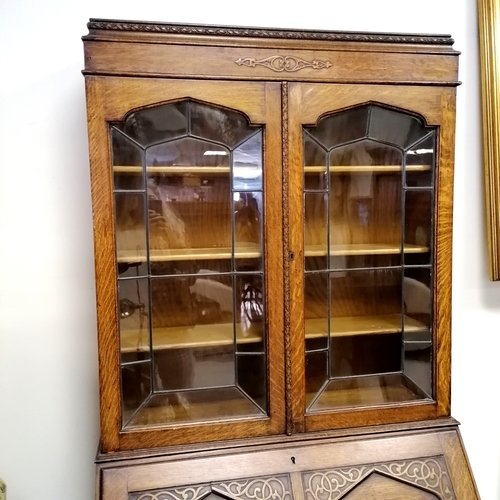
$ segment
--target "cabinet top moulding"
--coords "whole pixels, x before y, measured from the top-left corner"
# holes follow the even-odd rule
[[[415,84],[450,86],[458,85],[458,52],[453,49],[454,40],[447,35],[323,31],[249,27],[198,25],[91,19],[88,24],[89,34],[83,37],[85,49],[85,74],[128,76],[201,78],[295,81],[380,83]]]

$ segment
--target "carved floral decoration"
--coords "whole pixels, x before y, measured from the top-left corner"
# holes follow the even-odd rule
[[[276,72],[295,72],[307,68],[312,68],[317,70],[330,68],[333,65],[328,61],[306,61],[293,56],[272,56],[258,60],[254,58],[240,58],[234,62],[240,66],[242,65],[253,68],[257,66],[263,66]]]

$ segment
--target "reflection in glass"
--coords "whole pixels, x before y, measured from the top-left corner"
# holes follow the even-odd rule
[[[147,254],[145,212],[145,198],[143,193],[122,193],[115,193],[115,214],[116,250],[118,273],[120,277],[137,276],[143,276],[147,275]]]
[[[149,362],[144,362],[123,366],[121,370],[122,400],[122,426],[126,427],[133,416],[146,401],[150,395],[151,387],[151,366]]]
[[[196,102],[190,102],[190,115],[191,135],[225,144],[232,149],[236,147],[242,142],[255,132],[256,128],[250,128],[246,117],[240,113],[227,109],[218,108],[200,103]]]
[[[407,377],[429,397],[432,397],[433,392],[432,387],[432,348],[430,343],[409,342],[404,344],[404,372]]]
[[[330,167],[332,172],[336,171],[361,173],[365,171],[371,174],[373,170],[377,170],[375,167],[393,166],[398,167],[391,170],[396,172],[401,171],[402,157],[400,149],[383,144],[367,139],[351,144],[337,147],[330,152]],[[369,193],[370,186],[363,186],[362,193]],[[341,169],[337,167],[346,167]]]
[[[143,152],[140,147],[122,134],[115,127],[111,127],[112,155],[114,179],[114,188],[117,190],[138,190],[143,189],[144,184],[143,167]]]
[[[266,369],[265,354],[250,355],[240,354],[237,357],[237,375],[238,385],[247,396],[261,408],[262,413],[267,413],[266,376]]]
[[[233,190],[258,190],[262,189],[262,131],[257,132],[257,133],[234,150],[233,155]]]
[[[129,428],[250,416],[265,416],[267,409],[267,376],[265,326],[265,300],[262,256],[263,250],[263,142],[262,127],[250,127],[247,118],[240,113],[187,100],[135,111],[129,114],[124,122],[111,124],[115,182],[115,204],[116,238],[119,281],[119,305],[122,358],[122,392],[124,408],[124,427]]]
[[[237,345],[238,351],[247,352],[264,352],[264,330],[265,324],[263,284],[261,275],[255,275],[250,274],[237,276],[236,281],[236,288],[239,294],[236,305],[238,310],[236,314],[238,321],[236,327]]]
[[[153,274],[197,273],[202,269],[200,260],[209,261],[209,270],[221,271],[224,266],[223,260],[231,257],[231,210],[229,176],[229,154],[226,149],[197,139],[185,138],[150,148],[147,154],[147,165],[173,163],[172,167],[154,167],[160,171],[148,173],[148,197],[149,237],[151,268]],[[215,177],[196,171],[208,168],[210,172],[225,168],[224,173]],[[206,151],[224,153],[220,155],[206,155]]]
[[[430,264],[432,235],[431,231],[432,223],[433,193],[429,190],[424,190],[420,191],[407,191],[405,197],[405,246],[413,252],[407,252],[404,257],[406,265]]]
[[[326,163],[327,165],[327,153],[316,141],[312,139],[310,135],[304,132],[304,163],[305,169],[304,174],[305,190],[328,190],[328,181]]]
[[[320,193],[305,193],[304,198],[305,211],[304,214],[305,219],[304,236],[305,253],[306,257],[305,264],[306,270],[327,269],[328,246],[327,242],[328,238],[328,219],[327,215],[328,205],[328,200],[327,195]]]
[[[243,271],[261,270],[262,266],[262,227],[263,201],[261,192],[233,192],[233,199],[234,221],[234,243],[235,265],[236,270]]]
[[[130,113],[126,118],[124,122],[114,124],[114,126],[120,130],[126,135],[143,147],[159,142],[165,141],[188,133],[188,102],[180,102],[178,103],[168,104],[144,109]]]
[[[368,136],[369,115],[371,106],[360,106],[349,110],[325,116],[321,118],[316,126],[307,129],[307,132],[328,150],[340,145],[364,138]]]
[[[369,137],[379,141],[390,143],[405,149],[424,137],[428,133],[428,129],[425,128],[420,119],[406,113],[399,112],[394,110],[377,106],[371,106],[371,112],[369,132]]]
[[[121,359],[122,363],[146,360],[150,358],[149,320],[149,284],[146,278],[136,279],[123,280],[118,283],[118,306],[120,337],[120,345]]]
[[[431,318],[432,304],[431,293],[430,268],[416,268],[414,269],[405,269],[403,283],[403,295],[405,315],[405,341],[409,339],[406,335],[412,333],[417,336],[421,333],[422,337],[416,337],[420,340],[429,340],[428,333],[431,326]]]
[[[151,178],[153,174],[159,174],[163,176],[182,175],[192,176],[193,172],[196,173],[196,167],[214,167],[215,173],[219,170],[223,173],[229,174],[229,150],[222,146],[210,142],[188,137],[184,137],[169,142],[150,147],[147,151],[146,162],[148,169],[148,173]],[[171,167],[173,168],[156,169],[153,167]],[[187,167],[189,168],[176,169],[177,166]],[[216,169],[217,167],[226,167],[226,169]],[[211,169],[207,172],[213,173]],[[206,169],[200,172],[206,172]]]
[[[406,185],[409,187],[431,187],[435,160],[435,143],[436,139],[435,132],[432,132],[426,139],[416,144],[406,151]]]

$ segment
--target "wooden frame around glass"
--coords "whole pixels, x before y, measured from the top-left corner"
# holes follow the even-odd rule
[[[94,235],[99,356],[101,413],[101,449],[106,452],[276,434],[285,433],[284,345],[283,336],[283,279],[282,270],[283,244],[281,230],[282,211],[281,198],[281,92],[279,84],[271,82],[221,82],[185,80],[135,79],[87,77],[86,84],[87,93],[89,134],[92,139],[90,153],[92,193],[94,208]],[[252,124],[265,126],[265,145],[266,169],[264,178],[265,214],[265,268],[268,299],[273,301],[266,306],[268,373],[268,393],[269,405],[268,416],[247,417],[242,419],[213,420],[200,425],[187,423],[138,429],[123,429],[121,423],[120,352],[116,263],[113,196],[109,123],[120,121],[132,110],[188,98],[237,110],[246,115]]]
[[[488,239],[489,261],[489,271],[490,279],[494,281],[500,280],[500,143],[499,135],[500,131],[500,45],[498,39],[500,35],[500,25],[498,19],[500,15],[500,0],[478,0],[479,37],[480,45],[480,60],[482,103],[483,149],[483,157],[485,181],[486,204]]]

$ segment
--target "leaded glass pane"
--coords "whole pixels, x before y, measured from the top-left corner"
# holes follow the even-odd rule
[[[146,221],[145,215],[146,205],[146,199],[143,193],[120,192],[115,194],[115,222],[116,256],[118,273],[120,277],[144,276],[148,275],[147,260]]]
[[[267,379],[265,317],[265,284],[263,272],[263,128],[250,127],[244,114],[188,100],[132,112],[124,122],[111,125],[114,164],[116,237],[122,359],[122,392],[124,408],[124,427],[129,428],[185,422],[205,421],[265,414],[267,410]]]
[[[120,330],[120,345],[121,359],[122,363],[134,362],[146,360],[150,359],[149,313],[149,283],[146,277],[141,279],[133,279],[121,280],[118,284],[118,307]]]
[[[215,141],[223,144],[232,149],[236,147],[246,139],[255,133],[256,129],[249,127],[248,121],[244,115],[231,110],[218,108],[194,101],[190,103],[190,130],[192,135],[205,139]]]
[[[180,102],[147,108],[130,113],[123,122],[113,124],[127,136],[141,146],[146,147],[152,144],[172,139],[187,134],[188,130],[188,102]]]
[[[233,189],[242,191],[245,190],[262,190],[262,131],[258,131],[254,136],[247,140],[234,150],[233,155]]]
[[[411,147],[407,150],[405,155],[406,161],[406,187],[432,187],[435,159],[435,140],[436,142],[435,132],[432,132],[427,138]]]
[[[429,130],[425,128],[421,120],[409,114],[377,106],[371,106],[371,111],[369,133],[369,138],[392,144],[401,148],[405,149],[422,139],[426,135],[428,134]]]
[[[111,129],[112,155],[114,182],[114,188],[117,190],[140,190],[144,188],[143,160],[144,156],[143,151],[139,146],[117,130],[114,126]]]
[[[263,212],[263,200],[261,192],[233,192],[234,247],[235,269],[239,271],[257,271],[262,269],[263,241],[262,242]]]
[[[433,176],[435,156],[435,133],[414,115],[372,104],[368,104],[321,117],[316,127],[304,127],[304,257],[305,279],[304,286],[307,402],[309,412],[352,406],[391,404],[429,398],[431,394],[430,345],[432,318],[431,282],[433,211]],[[311,163],[320,165],[325,156],[328,162],[326,172]],[[325,369],[311,365],[313,358],[325,363]]]
[[[305,262],[305,266],[306,270],[315,270],[326,269],[328,265],[328,195],[321,193],[311,193],[307,192],[304,197],[305,209],[304,215],[305,219],[304,236],[305,253],[306,257]]]
[[[432,227],[433,192],[429,190],[417,191],[406,191],[405,198],[405,225],[404,229],[405,251],[404,257],[405,261],[405,265],[415,265],[430,264],[431,259]]]
[[[319,120],[317,126],[308,128],[307,132],[317,140],[322,146],[328,150],[334,147],[367,137],[368,133],[368,123],[370,106],[361,106],[345,111],[325,116]]]

